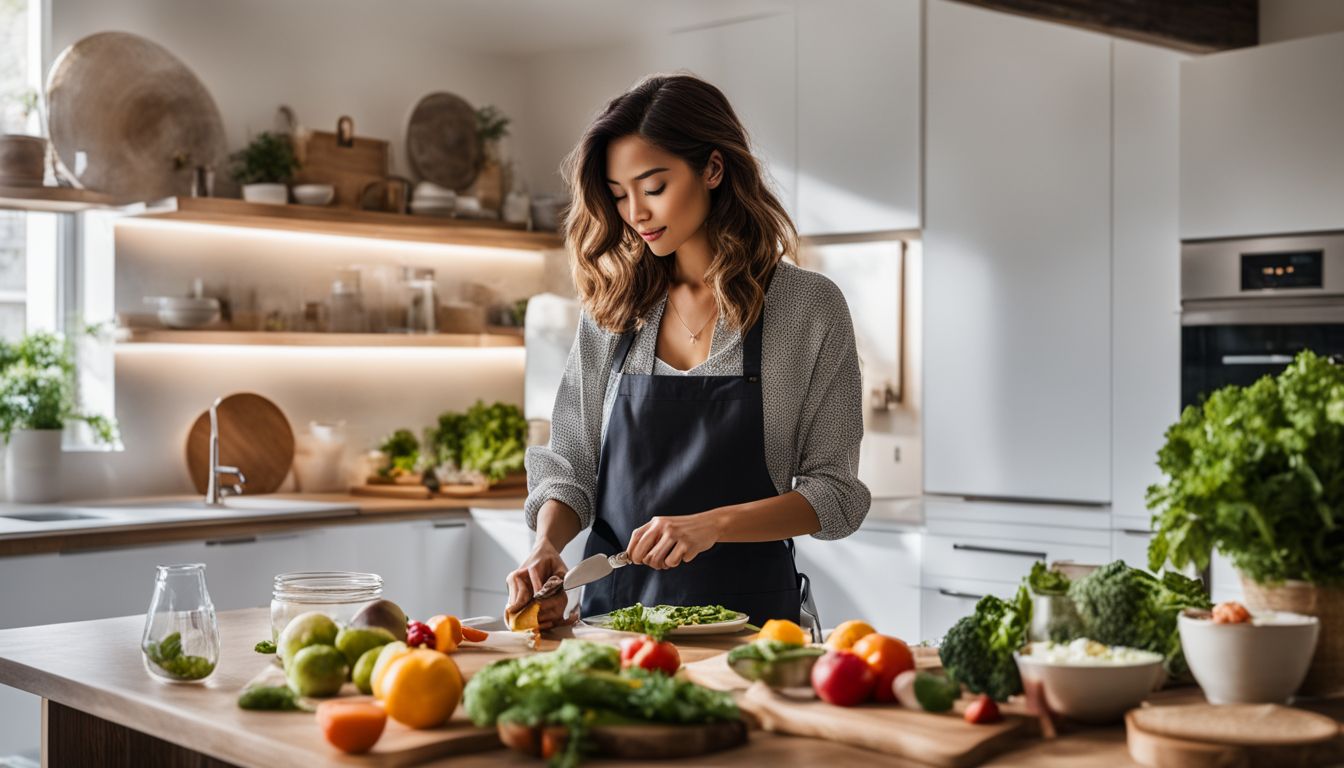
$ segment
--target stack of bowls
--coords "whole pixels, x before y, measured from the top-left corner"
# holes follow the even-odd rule
[[[415,187],[410,206],[410,212],[415,215],[449,217],[453,216],[457,203],[457,196],[454,190],[446,188],[428,181],[422,181]]]

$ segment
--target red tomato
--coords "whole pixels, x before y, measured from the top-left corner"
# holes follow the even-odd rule
[[[851,706],[861,703],[869,697],[876,683],[876,676],[866,661],[854,653],[844,650],[826,652],[814,665],[811,674],[812,686],[820,698],[831,704],[841,706]]]
[[[681,664],[679,652],[672,643],[665,641],[657,641],[647,635],[624,639],[621,644],[621,668],[636,667],[651,671],[656,670],[661,671],[670,676],[675,675]]]
[[[902,641],[896,638],[876,633],[872,633],[862,638],[853,645],[850,650],[865,660],[872,669],[877,679],[873,697],[880,702],[890,702],[896,700],[892,682],[899,673],[916,668],[914,658],[908,646]]]
[[[994,700],[987,694],[982,694],[965,709],[964,717],[967,722],[973,724],[986,724],[999,722],[1002,717]]]

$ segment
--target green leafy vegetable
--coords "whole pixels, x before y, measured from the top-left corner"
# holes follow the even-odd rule
[[[645,606],[637,602],[635,605],[613,611],[608,614],[607,628],[623,631],[644,633],[660,640],[669,632],[679,626],[708,624],[734,620],[741,615],[720,605],[704,606],[673,606],[669,605]]]
[[[310,707],[304,705],[298,695],[288,686],[254,686],[247,689],[240,694],[237,703],[240,708],[250,710],[277,711],[311,711]]]
[[[1272,583],[1294,578],[1327,586],[1344,584],[1344,401],[1344,367],[1304,350],[1279,376],[1262,378],[1249,387],[1228,386],[1213,393],[1200,405],[1187,407],[1166,433],[1166,442],[1158,454],[1158,464],[1167,480],[1148,489],[1148,507],[1154,510],[1154,536],[1149,549],[1149,566],[1156,570],[1169,560],[1180,569],[1193,562],[1200,570],[1208,567],[1212,548],[1228,556],[1238,570],[1257,581]]]
[[[446,412],[439,416],[438,426],[427,431],[426,442],[438,464],[463,473],[479,475],[491,482],[497,482],[510,472],[523,469],[526,448],[527,424],[522,412],[516,405],[500,402],[488,405],[479,400],[464,413]]]
[[[957,681],[943,676],[923,671],[918,671],[914,683],[914,693],[919,704],[926,711],[938,713],[951,710],[955,702],[961,696],[961,686]]]
[[[144,652],[151,661],[177,679],[186,680],[195,680],[204,678],[213,671],[215,664],[203,657],[182,654],[181,636],[179,632],[173,632],[157,642],[152,641],[145,644]]]
[[[986,693],[1000,702],[1023,690],[1013,653],[1025,644],[1031,615],[1031,603],[1027,588],[1020,587],[1011,603],[989,594],[978,601],[972,614],[959,620],[947,633],[940,648],[940,657],[948,675],[976,693]]]
[[[1032,593],[1038,595],[1067,595],[1071,582],[1068,576],[1058,571],[1049,569],[1044,562],[1036,561],[1026,579],[1027,585]]]
[[[264,640],[258,642],[254,647],[255,652],[263,654],[272,654],[276,653],[276,642],[269,640]]]
[[[1117,560],[1073,582],[1069,593],[1083,622],[1083,635],[1104,644],[1143,649],[1163,654],[1168,674],[1182,679],[1188,671],[1182,652],[1177,625],[1177,615],[1186,608],[1208,608],[1212,605],[1201,583],[1171,571],[1166,571],[1160,579],[1145,571],[1127,566],[1123,561]]]
[[[384,440],[378,449],[386,456],[388,463],[378,471],[384,477],[402,474],[413,474],[418,466],[420,457],[420,443],[412,432],[406,429],[398,429]]]
[[[553,765],[570,766],[577,764],[588,726],[614,720],[671,723],[700,723],[734,719],[739,713],[729,694],[704,688],[688,681],[636,668],[620,670],[618,651],[614,647],[567,638],[556,651],[491,663],[475,675],[466,686],[463,703],[465,712],[477,726],[491,726],[500,721],[536,725],[563,725],[571,731],[567,749],[553,761]]]

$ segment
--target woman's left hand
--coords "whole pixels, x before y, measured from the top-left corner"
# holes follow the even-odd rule
[[[713,513],[707,512],[697,514],[674,516],[657,516],[633,532],[627,548],[632,563],[645,565],[658,570],[669,569],[691,560],[718,542],[719,532]]]

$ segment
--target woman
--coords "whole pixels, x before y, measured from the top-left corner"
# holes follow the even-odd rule
[[[585,588],[580,610],[590,616],[638,603],[688,605],[719,604],[749,614],[753,622],[799,618],[801,579],[794,568],[791,537],[842,538],[856,530],[867,513],[871,495],[856,476],[863,427],[860,372],[848,307],[833,282],[782,260],[796,257],[797,233],[749,149],[744,129],[720,90],[690,75],[652,76],[608,104],[564,163],[573,201],[565,229],[583,314],[555,405],[550,446],[529,448],[526,460],[530,488],[524,514],[537,533],[535,548],[508,580],[511,612],[524,606],[549,577],[566,572],[559,551],[583,529],[592,526],[585,555],[628,552],[632,564]],[[542,629],[571,621],[563,593],[543,600],[538,620]]]

